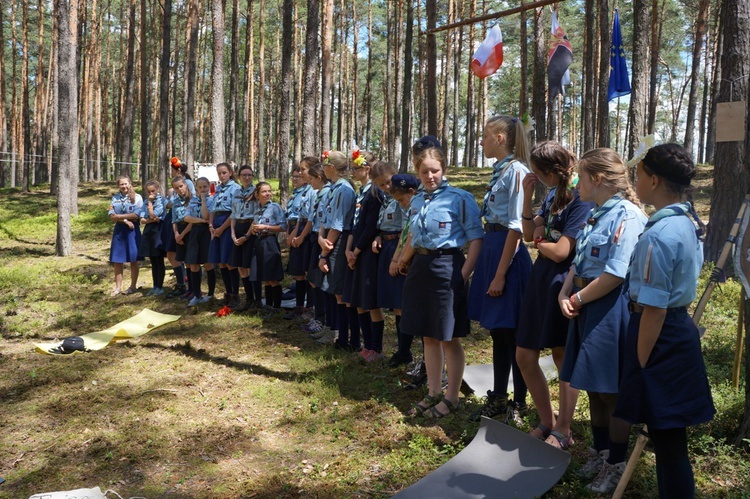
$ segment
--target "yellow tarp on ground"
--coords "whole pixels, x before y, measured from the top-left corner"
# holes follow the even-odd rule
[[[105,330],[86,334],[80,336],[84,341],[84,345],[87,350],[101,350],[114,341],[130,339],[139,337],[161,326],[178,320],[181,316],[158,313],[148,309],[145,309],[138,314]],[[63,354],[58,350],[62,342],[44,343],[35,344],[35,348],[37,352],[45,354]]]

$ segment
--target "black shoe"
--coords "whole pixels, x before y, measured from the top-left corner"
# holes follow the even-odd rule
[[[167,298],[175,298],[180,297],[185,294],[187,288],[183,285],[177,285],[171,292],[166,295]]]
[[[513,408],[509,404],[507,398],[507,394],[500,395],[488,390],[485,403],[481,408],[469,416],[469,421],[474,422],[479,422],[482,416],[490,418],[495,418],[498,416],[502,416],[498,420],[503,423],[507,424],[510,412],[512,417]]]
[[[347,352],[358,352],[361,348],[347,344],[344,344],[340,343],[338,339],[336,339],[333,344],[334,348],[335,349]]]
[[[394,368],[402,365],[409,364],[414,359],[406,359],[397,353],[395,353],[387,362],[388,367]]]
[[[244,312],[250,309],[251,305],[250,301],[245,300],[243,303],[232,309],[236,313],[240,312]]]

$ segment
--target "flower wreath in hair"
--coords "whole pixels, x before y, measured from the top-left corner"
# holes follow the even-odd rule
[[[182,164],[180,159],[176,156],[175,156],[170,159],[171,166],[176,169],[180,168]]]
[[[365,158],[361,153],[362,152],[358,149],[354,149],[351,154],[351,161],[358,167],[362,167],[367,164],[367,162]]]
[[[642,138],[633,156],[626,164],[628,168],[632,168],[636,166],[647,154],[649,150],[660,143],[655,134],[651,134]]]
[[[330,164],[329,156],[331,151],[323,151],[322,156],[322,163],[325,165]]]
[[[535,129],[535,121],[526,111],[522,117],[518,118],[514,117],[512,121],[514,125],[520,120],[523,125],[525,134],[528,134]]]

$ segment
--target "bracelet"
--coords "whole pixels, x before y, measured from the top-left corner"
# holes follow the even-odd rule
[[[576,299],[579,305],[579,307],[584,305],[584,301],[582,299],[580,295],[580,292],[576,292],[578,293],[575,293]]]
[[[524,220],[531,221],[533,221],[533,217],[529,217],[523,215],[520,217]]]
[[[326,255],[321,254],[320,256],[319,254],[319,260],[327,260],[330,258]]]

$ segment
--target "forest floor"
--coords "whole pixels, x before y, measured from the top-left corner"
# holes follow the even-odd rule
[[[80,190],[80,214],[73,220],[74,254],[66,258],[53,257],[56,219],[55,199],[40,187],[25,195],[10,189],[0,190],[0,433],[0,497],[19,498],[42,492],[98,486],[116,491],[124,497],[387,497],[419,480],[455,455],[473,439],[479,425],[467,422],[467,416],[481,405],[479,398],[468,396],[466,409],[431,425],[404,415],[422,393],[403,389],[400,369],[388,369],[383,363],[364,364],[354,356],[312,342],[296,322],[245,315],[216,318],[215,309],[187,310],[181,300],[151,299],[138,294],[111,298],[112,270],[107,262],[112,225],[105,214],[113,188],[110,184],[82,184]],[[718,412],[713,421],[690,430],[690,447],[700,497],[750,497],[750,461],[748,441],[741,447],[732,445],[743,408],[744,394],[730,386],[740,285],[730,281],[716,289],[704,316],[704,352]],[[48,356],[35,353],[33,344],[101,330],[135,315],[144,308],[183,317],[142,337],[82,355]],[[589,438],[587,397],[580,395],[573,431],[577,438],[569,471],[545,498],[586,497],[585,483],[574,475],[585,460]],[[656,489],[653,453],[646,451],[625,494],[630,498],[655,497]],[[468,364],[491,363],[491,339],[487,331],[476,327],[465,343]],[[490,170],[464,169],[449,172],[453,182],[481,196]],[[710,169],[703,168],[699,178],[698,207],[705,217],[710,191]],[[385,353],[394,352],[393,315],[388,313]],[[150,289],[150,268],[141,269],[140,291]],[[524,431],[536,425],[533,414],[518,425]],[[698,291],[705,286],[706,270]]]

